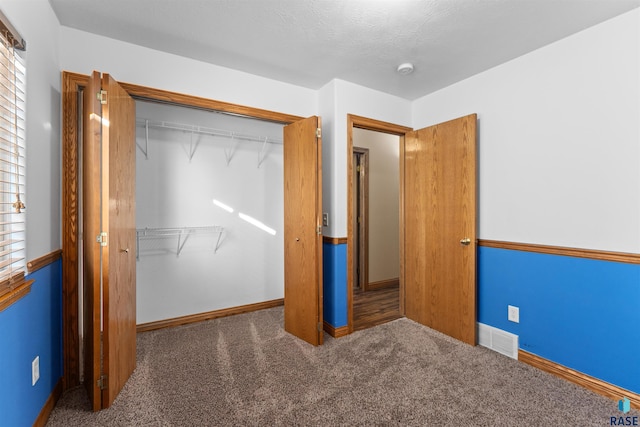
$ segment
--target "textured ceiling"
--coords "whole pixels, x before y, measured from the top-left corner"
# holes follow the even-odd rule
[[[306,0],[49,0],[62,25],[242,71],[314,89],[318,89],[333,79],[338,78],[412,100],[640,6],[639,0]],[[402,62],[413,62],[415,72],[404,77],[396,73],[396,68]]]

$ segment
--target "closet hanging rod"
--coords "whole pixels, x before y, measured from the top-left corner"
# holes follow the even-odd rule
[[[268,143],[281,145],[283,140],[246,134],[237,133],[232,131],[226,130],[186,124],[164,121],[154,121],[147,119],[136,119],[136,125],[145,128],[157,128],[168,129],[185,132],[224,137],[240,140],[259,142],[264,143],[265,139]]]

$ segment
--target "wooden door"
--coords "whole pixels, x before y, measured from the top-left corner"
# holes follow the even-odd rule
[[[83,262],[84,363],[84,384],[87,391],[94,411],[102,409],[102,399],[101,392],[98,382],[102,373],[101,361],[102,317],[102,298],[101,287],[102,279],[101,260],[102,254],[101,245],[96,243],[96,238],[102,231],[101,162],[102,107],[97,96],[101,89],[101,83],[99,73],[94,72],[83,92],[83,103],[82,186]]]
[[[321,139],[318,132],[321,127],[320,118],[315,116],[284,126],[284,147],[283,152],[284,174],[284,246],[285,254],[284,325],[286,331],[313,345],[321,345],[323,341],[322,256],[321,212],[322,208]]]
[[[132,373],[136,365],[135,208],[135,102],[108,74],[93,72],[84,96],[85,112],[85,132],[83,142],[83,198],[85,293],[85,337],[90,338],[85,341],[85,382],[94,411],[109,407]],[[99,240],[98,236],[104,231],[108,235]]]
[[[472,345],[476,343],[476,119],[474,114],[405,134],[405,237],[405,315],[411,319]]]

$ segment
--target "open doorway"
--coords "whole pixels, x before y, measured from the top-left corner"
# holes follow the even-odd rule
[[[476,222],[477,215],[476,185],[476,130],[477,114],[471,114],[414,131],[410,128],[364,117],[347,114],[347,151],[350,160],[353,153],[355,129],[365,129],[399,136],[399,186],[400,190],[399,217],[399,314],[475,346],[476,340]],[[353,194],[352,160],[347,162],[348,219],[347,224],[347,265],[352,267],[354,260]],[[352,268],[347,268],[347,313],[348,333],[354,332],[354,276]]]
[[[352,199],[353,261],[351,267],[353,271],[353,330],[359,330],[378,325],[401,317],[399,303],[400,273],[400,136],[373,130],[354,128],[352,135]]]

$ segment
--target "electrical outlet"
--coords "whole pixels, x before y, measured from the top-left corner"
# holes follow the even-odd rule
[[[508,305],[508,320],[517,323],[519,323],[519,307]]]
[[[323,226],[329,226],[329,214],[327,213],[323,213],[322,218]]]
[[[36,384],[39,379],[40,375],[39,364],[39,356],[36,356],[34,360],[32,362],[32,387]]]

